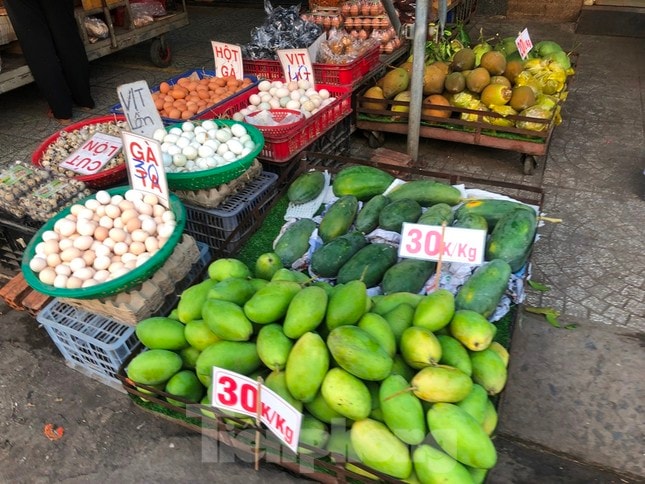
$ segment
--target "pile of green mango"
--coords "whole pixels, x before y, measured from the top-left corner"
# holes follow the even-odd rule
[[[152,386],[178,398],[168,400],[179,407],[191,402],[210,405],[211,370],[214,365],[255,378],[261,375],[266,385],[304,414],[300,439],[301,453],[311,452],[311,446],[329,451],[329,458],[353,472],[370,477],[387,476],[411,482],[444,482],[467,483],[482,482],[498,458],[491,438],[498,418],[490,397],[501,393],[507,380],[508,352],[494,340],[497,327],[475,310],[462,308],[449,291],[440,289],[426,296],[405,292],[368,297],[366,284],[358,279],[334,286],[311,280],[307,275],[282,267],[276,254],[263,254],[253,270],[237,259],[217,259],[209,265],[207,279],[185,290],[170,317],[153,317],[140,322],[135,332],[147,349],[133,358],[126,370],[133,383]],[[215,415],[204,407],[204,415]]]

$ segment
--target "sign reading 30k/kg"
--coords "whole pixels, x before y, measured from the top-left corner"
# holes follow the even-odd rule
[[[432,260],[437,260],[441,259],[445,262],[456,262],[472,264],[479,264],[483,263],[486,238],[486,231],[482,230],[453,227],[431,226],[421,224],[403,223],[399,253],[399,257]]]

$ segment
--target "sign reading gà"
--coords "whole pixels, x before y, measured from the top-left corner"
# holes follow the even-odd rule
[[[472,264],[479,264],[483,263],[486,238],[486,231],[482,230],[453,227],[432,226],[420,224],[403,223],[399,253],[400,257],[430,260],[442,260],[446,262],[456,262]]]
[[[131,188],[147,193],[156,195],[163,206],[169,209],[169,195],[165,171],[163,167],[161,147],[157,141],[138,134],[122,130],[123,148],[126,158]]]
[[[297,410],[277,394],[265,386],[247,377],[234,372],[213,366],[213,387],[211,403],[213,407],[236,412],[255,417],[258,412],[258,404],[261,404],[260,421],[275,435],[293,451],[297,453],[302,416]]]

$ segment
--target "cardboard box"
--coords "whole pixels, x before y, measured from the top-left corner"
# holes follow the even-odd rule
[[[90,10],[98,8],[102,8],[103,4],[102,0],[82,0],[82,5],[84,10]],[[122,0],[105,0],[105,2],[108,7],[117,4],[122,3]]]

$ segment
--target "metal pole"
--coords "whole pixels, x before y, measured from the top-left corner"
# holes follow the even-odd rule
[[[389,18],[392,25],[396,31],[397,35],[401,35],[401,25],[400,20],[397,13],[392,1],[390,0],[382,0],[381,4],[382,3]]]
[[[410,86],[411,94],[409,115],[408,122],[408,141],[407,139],[408,154],[415,164],[418,158],[419,139],[421,115],[423,96],[424,60],[425,46],[427,37],[428,21],[428,4],[429,0],[417,0],[415,12],[415,23],[412,52],[413,56],[412,74]]]

